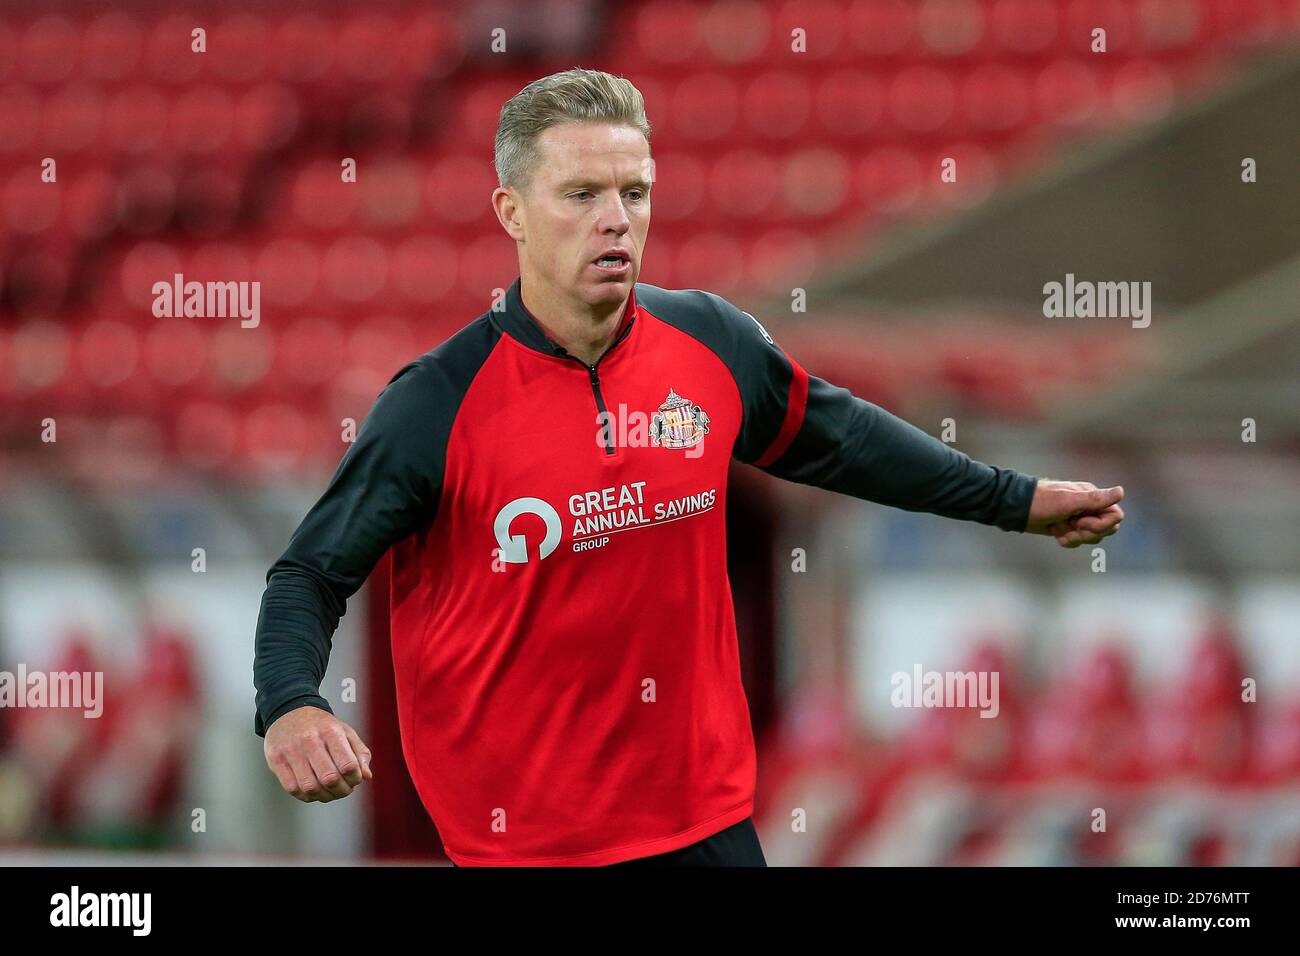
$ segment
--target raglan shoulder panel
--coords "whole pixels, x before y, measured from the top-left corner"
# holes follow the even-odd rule
[[[717,294],[699,289],[667,290],[651,285],[637,284],[636,291],[638,305],[654,316],[695,339],[715,353],[732,374],[740,394],[743,416],[733,455],[744,463],[757,463],[781,436],[795,367],[757,319]]]
[[[485,313],[435,348],[409,363],[395,374],[388,387],[392,389],[405,377],[413,378],[410,394],[394,403],[391,417],[404,424],[407,437],[411,439],[421,467],[434,469],[439,485],[445,472],[445,456],[450,433],[464,398],[474,380],[501,338],[502,334]],[[434,516],[432,511],[423,517],[430,521]]]

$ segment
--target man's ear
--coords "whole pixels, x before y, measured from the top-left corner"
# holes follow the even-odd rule
[[[522,241],[524,237],[524,211],[520,195],[513,187],[506,186],[495,189],[492,198],[493,207],[499,221],[507,233],[517,241]]]

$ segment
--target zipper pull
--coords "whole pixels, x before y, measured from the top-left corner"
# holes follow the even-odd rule
[[[598,374],[596,366],[593,364],[588,366],[590,375],[590,378],[593,385],[598,385],[599,383]]]

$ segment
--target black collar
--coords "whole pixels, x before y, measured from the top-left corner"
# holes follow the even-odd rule
[[[523,304],[520,292],[522,277],[518,277],[506,292],[504,300],[504,309],[492,309],[492,319],[502,330],[523,344],[539,352],[563,357],[569,354],[563,347],[548,336],[537,321]],[[620,327],[609,348],[613,348],[629,334],[636,317],[635,287],[631,291]]]

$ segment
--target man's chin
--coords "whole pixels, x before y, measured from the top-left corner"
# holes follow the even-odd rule
[[[634,270],[630,269],[623,276],[601,275],[586,276],[583,285],[590,302],[606,302],[620,299],[626,296],[636,281]]]

